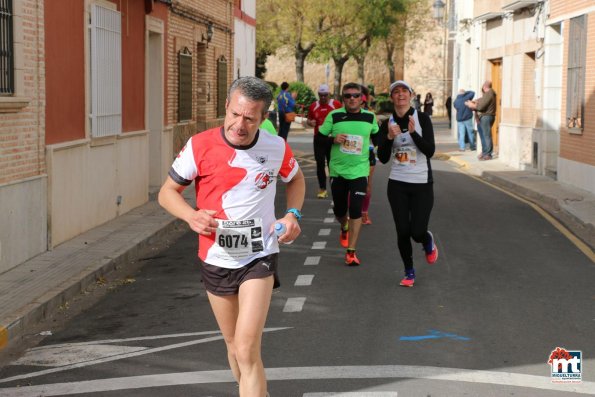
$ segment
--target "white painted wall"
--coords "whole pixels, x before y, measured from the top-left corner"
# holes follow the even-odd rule
[[[244,76],[255,76],[256,29],[255,27],[236,17],[234,23],[234,60],[233,79]],[[241,3],[242,11],[248,16],[255,19],[257,18],[256,11],[256,0],[243,0]]]
[[[557,173],[559,181],[586,190],[592,194],[595,194],[595,167],[587,164],[574,161],[560,157],[558,157]]]
[[[120,136],[91,141],[87,140],[47,146],[49,213],[49,244],[50,248],[121,215],[148,201],[148,135],[146,131],[135,133],[127,133]],[[121,204],[116,202],[121,195]],[[78,193],[72,195],[73,190]]]
[[[245,13],[253,18],[256,18],[256,0],[243,0],[241,1],[242,7],[242,11],[246,12]]]
[[[47,250],[47,176],[43,175],[0,186],[0,274],[29,259]]]
[[[256,28],[238,19],[235,19],[234,24],[234,29],[235,33],[234,38],[234,60],[233,79],[238,78],[238,70],[240,76],[254,76],[255,72],[255,59],[256,37]]]
[[[563,41],[562,24],[545,27],[543,82],[542,120],[543,126],[541,130],[535,132],[534,140],[538,145],[538,165],[537,170],[539,174],[554,176],[557,170],[559,147],[560,143],[559,130],[561,123],[561,110],[563,63]]]

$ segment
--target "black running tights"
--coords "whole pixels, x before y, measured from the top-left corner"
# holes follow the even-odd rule
[[[393,216],[396,227],[399,251],[405,267],[406,271],[413,268],[412,247],[411,239],[418,243],[424,244],[428,242],[429,236],[427,232],[430,215],[433,205],[434,200],[433,187],[433,183],[420,184],[408,183],[389,179],[387,189],[387,193]]]

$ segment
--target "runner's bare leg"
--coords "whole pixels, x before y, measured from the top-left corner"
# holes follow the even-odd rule
[[[239,295],[231,297],[222,297],[209,294],[209,299],[228,348],[228,357],[232,371],[240,386],[240,397],[260,397],[266,395],[266,379],[261,356],[261,339],[270,304],[273,284],[273,276],[265,278],[248,280],[241,284]]]

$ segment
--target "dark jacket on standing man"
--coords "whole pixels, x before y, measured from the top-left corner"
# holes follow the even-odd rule
[[[465,121],[473,117],[473,111],[468,107],[464,104],[468,100],[472,100],[475,95],[475,91],[466,91],[458,95],[455,100],[453,105],[457,112],[456,119],[458,121]]]

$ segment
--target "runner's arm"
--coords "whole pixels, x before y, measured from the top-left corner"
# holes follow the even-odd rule
[[[430,117],[422,113],[423,114],[418,114],[419,120],[423,136],[416,132],[410,133],[411,137],[416,145],[419,149],[426,157],[430,158],[434,155],[435,149],[435,143],[433,127]]]
[[[378,134],[377,132],[378,140],[378,146],[377,155],[379,160],[385,165],[390,159],[394,140],[388,138],[388,120],[384,120],[381,125]]]
[[[297,173],[294,176],[286,185],[287,209],[295,208],[301,211],[304,201],[306,187],[305,186],[305,179],[302,170],[298,169]],[[298,221],[294,215],[290,213],[286,213],[283,218],[278,220],[286,225],[286,233],[279,237],[279,241],[282,243],[290,242],[296,239],[300,235],[301,231]]]
[[[159,204],[171,214],[176,217],[181,219],[188,223],[191,229],[200,234],[205,235],[209,235],[215,231],[218,225],[212,216],[216,212],[211,210],[194,209],[188,204],[182,195],[185,186],[178,184],[168,175],[167,178],[159,192],[158,199]]]

